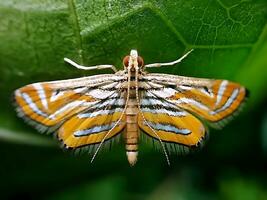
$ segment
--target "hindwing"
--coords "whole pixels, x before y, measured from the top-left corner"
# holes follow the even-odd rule
[[[194,116],[185,110],[179,108],[175,105],[157,97],[149,90],[142,93],[142,98],[140,104],[141,110],[143,115],[139,114],[138,121],[139,127],[148,135],[155,139],[158,139],[158,136],[165,144],[169,151],[174,151],[180,153],[185,151],[188,149],[185,147],[191,147],[196,146],[205,138],[206,134],[205,128],[199,119]],[[170,144],[178,144],[179,147],[176,146],[172,149]]]

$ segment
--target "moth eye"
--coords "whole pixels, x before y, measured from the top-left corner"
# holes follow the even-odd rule
[[[138,64],[139,67],[143,67],[144,65],[144,61],[142,57],[138,56],[137,60]]]
[[[126,67],[129,65],[129,56],[125,56],[123,60],[123,64],[125,68]]]

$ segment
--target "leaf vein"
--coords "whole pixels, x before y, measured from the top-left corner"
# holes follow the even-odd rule
[[[73,21],[75,29],[75,33],[77,38],[78,50],[78,54],[81,60],[80,64],[84,64],[83,47],[82,43],[81,30],[79,23],[78,16],[77,14],[75,5],[74,0],[69,0],[69,7],[70,11],[72,14]]]

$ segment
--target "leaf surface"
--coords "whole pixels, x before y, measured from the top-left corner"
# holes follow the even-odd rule
[[[248,104],[250,109],[266,97],[266,92],[267,62],[266,56],[267,50],[267,3],[263,0],[254,1],[236,0],[201,0],[155,1],[151,0],[143,1],[111,1],[71,0],[67,1],[59,0],[0,0],[0,89],[0,139],[7,136],[1,130],[7,129],[18,135],[22,133],[36,134],[36,131],[30,128],[17,118],[10,101],[13,91],[17,88],[33,82],[63,79],[101,73],[112,72],[106,71],[83,72],[63,63],[63,58],[67,57],[85,65],[106,64],[113,64],[121,69],[122,58],[132,49],[137,49],[139,53],[144,59],[146,63],[172,61],[194,47],[195,51],[179,66],[151,70],[157,72],[199,77],[228,79],[239,82],[248,87],[252,94]],[[10,140],[14,140],[13,135]]]

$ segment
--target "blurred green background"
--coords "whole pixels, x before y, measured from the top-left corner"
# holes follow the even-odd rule
[[[150,200],[167,199],[230,199],[250,200],[267,199],[267,53],[267,0],[146,0],[142,1],[124,0],[0,0],[0,189],[1,199],[16,199],[24,197],[26,199],[146,199]],[[135,48],[147,63],[170,61],[175,59],[189,49],[194,48],[194,52],[180,65],[151,71],[189,76],[226,79],[239,82],[247,87],[251,94],[246,107],[238,117],[222,130],[210,130],[210,137],[203,149],[187,156],[170,156],[172,166],[168,166],[162,153],[156,151],[145,143],[141,143],[138,163],[134,168],[128,167],[123,144],[117,145],[109,152],[99,154],[94,163],[90,164],[89,155],[75,156],[70,152],[62,150],[53,136],[42,135],[16,117],[11,100],[12,92],[17,88],[33,82],[64,79],[102,73],[110,73],[110,71],[83,72],[65,64],[62,58],[67,57],[85,65],[106,64],[113,64],[121,68],[122,58]]]

